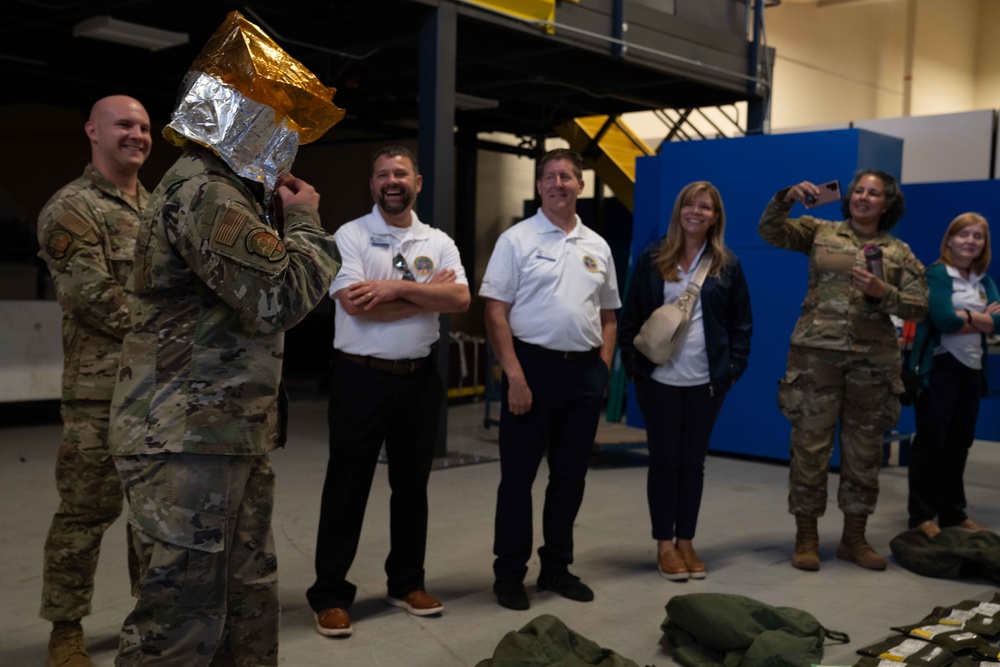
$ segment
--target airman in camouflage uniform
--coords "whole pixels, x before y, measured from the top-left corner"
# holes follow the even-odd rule
[[[927,309],[928,290],[923,267],[905,243],[887,233],[903,212],[902,196],[892,177],[881,172],[861,171],[851,185],[843,205],[845,222],[826,221],[807,216],[796,219],[787,218],[793,204],[819,192],[817,187],[807,182],[779,192],[769,203],[759,223],[759,233],[769,244],[809,255],[808,289],[792,336],[785,377],[779,382],[778,400],[783,413],[792,423],[789,501],[789,512],[796,516],[798,528],[793,566],[808,570],[819,569],[816,519],[825,513],[827,498],[827,474],[837,426],[840,421],[841,467],[838,504],[845,516],[845,530],[837,555],[871,569],[885,569],[886,561],[864,542],[864,525],[875,507],[878,491],[878,473],[882,457],[882,433],[898,421],[901,361],[897,334],[890,314],[910,321],[923,319]],[[872,243],[881,249],[884,275],[881,279],[867,270],[863,247]]]
[[[117,665],[206,665],[226,654],[235,665],[276,665],[278,636],[277,566],[270,526],[274,480],[267,454],[280,444],[279,388],[285,331],[303,319],[324,296],[339,266],[335,242],[319,225],[317,193],[306,183],[292,177],[276,190],[284,206],[284,236],[280,236],[267,222],[259,184],[240,179],[229,166],[207,149],[195,145],[185,151],[154,191],[150,214],[141,224],[132,284],[137,300],[132,315],[133,331],[126,336],[112,408],[112,436],[117,464],[129,499],[134,548],[140,553],[142,576],[137,606],[124,622]]]
[[[329,89],[237,11],[232,11],[204,46],[186,76],[163,137],[185,151],[163,177],[139,226],[134,267],[127,286],[136,299],[131,315],[132,331],[125,337],[111,409],[111,444],[129,506],[129,519],[140,568],[136,606],[123,622],[116,665],[269,667],[278,664],[277,564],[271,528],[274,482],[268,452],[284,444],[287,406],[281,385],[284,332],[303,320],[324,296],[341,264],[334,238],[320,227],[318,193],[310,184],[289,174],[300,144],[317,139],[344,116]]]
[[[64,430],[56,464],[56,478],[61,504],[53,519],[45,545],[41,617],[54,622],[47,664],[86,667],[93,664],[85,649],[79,619],[90,613],[94,577],[103,533],[121,513],[123,505],[122,487],[107,444],[109,411],[122,339],[129,330],[129,298],[123,287],[131,270],[139,219],[150,198],[136,176],[151,147],[149,119],[141,104],[130,97],[114,96],[97,101],[85,126],[92,148],[92,162],[86,166],[83,175],[58,191],[43,208],[38,224],[39,255],[47,263],[63,313],[62,331],[64,354],[61,412]]]

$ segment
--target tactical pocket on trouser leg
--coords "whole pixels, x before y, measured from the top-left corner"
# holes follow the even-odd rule
[[[897,374],[887,379],[887,384],[890,390],[884,397],[876,407],[874,416],[876,423],[875,427],[880,430],[885,430],[895,427],[898,422],[901,412],[901,404],[899,399],[905,389],[901,379]]]
[[[793,371],[787,371],[784,377],[778,382],[777,399],[779,408],[785,417],[794,423],[803,417],[803,393],[800,384],[801,373],[795,369]]]
[[[221,605],[225,595],[226,554],[225,549],[226,517],[198,512],[145,497],[142,502],[142,516],[130,511],[129,520],[133,528],[135,543],[141,544],[144,551],[145,568],[139,586],[139,596],[144,602],[182,607],[198,607]],[[134,495],[129,499],[134,503],[137,499]]]

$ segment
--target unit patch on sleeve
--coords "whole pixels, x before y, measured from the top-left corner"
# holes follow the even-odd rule
[[[247,249],[250,253],[264,258],[271,262],[277,262],[283,259],[286,255],[286,251],[282,242],[279,238],[269,231],[264,229],[259,229],[248,234],[246,238],[246,245]]]
[[[66,256],[68,250],[72,244],[72,238],[70,234],[64,231],[57,230],[50,233],[46,243],[46,252],[54,259],[61,259]]]

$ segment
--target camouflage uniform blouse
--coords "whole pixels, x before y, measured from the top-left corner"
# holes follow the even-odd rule
[[[283,357],[283,332],[300,322],[325,295],[340,265],[333,236],[322,230],[317,213],[299,204],[285,210],[285,235],[280,239],[267,223],[257,195],[219,159],[203,148],[187,149],[154,191],[149,213],[142,222],[137,243],[135,265],[129,285],[138,298],[132,314],[133,331],[125,338],[111,415],[113,452],[117,455],[177,453],[261,455],[273,449],[277,444],[279,384]]]
[[[792,205],[781,201],[783,193],[779,193],[769,203],[759,222],[759,233],[764,240],[773,246],[805,253],[809,258],[808,289],[790,342],[794,345],[850,352],[877,354],[899,350],[897,333],[889,315],[910,321],[920,321],[927,312],[928,290],[923,266],[915,257],[907,244],[887,233],[881,233],[872,238],[860,238],[846,221],[838,222],[816,219],[809,216],[793,219],[786,217]],[[882,248],[886,288],[885,296],[878,303],[870,303],[862,292],[851,286],[851,271],[854,266],[864,266],[863,245],[873,243]]]
[[[139,184],[137,198],[127,197],[92,165],[88,164],[82,176],[62,188],[47,202],[40,215],[38,224],[39,256],[47,263],[63,313],[62,335],[64,354],[62,397],[63,401],[82,400],[111,401],[122,338],[130,329],[128,299],[124,287],[131,270],[140,216],[148,204],[150,194]]]

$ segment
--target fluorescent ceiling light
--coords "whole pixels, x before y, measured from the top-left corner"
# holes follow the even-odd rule
[[[188,43],[189,39],[188,33],[175,32],[115,19],[109,16],[96,16],[78,23],[73,29],[73,35],[77,37],[87,37],[156,51]]]

